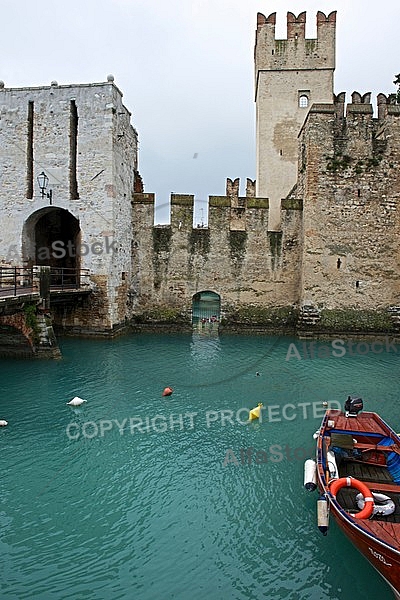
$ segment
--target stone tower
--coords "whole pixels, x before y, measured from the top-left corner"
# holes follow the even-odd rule
[[[312,104],[333,103],[333,81],[335,65],[335,41],[336,11],[327,16],[319,11],[317,15],[317,39],[305,39],[306,12],[302,12],[297,18],[292,12],[287,12],[287,39],[275,39],[276,12],[267,17],[258,12],[255,50],[256,149],[256,196],[270,198],[270,230],[279,229],[279,208],[281,199],[285,198],[297,181],[298,135],[309,109]]]
[[[56,325],[78,332],[112,333],[125,323],[128,313],[128,300],[131,275],[132,216],[131,197],[134,190],[137,171],[137,133],[131,124],[131,114],[123,104],[121,92],[110,74],[106,82],[70,85],[60,85],[54,80],[49,87],[7,88],[0,81],[0,221],[2,228],[0,243],[0,266],[48,266],[71,277],[76,273],[87,273],[91,294],[83,305],[51,303]],[[46,176],[48,180],[47,193],[41,193],[39,178]]]

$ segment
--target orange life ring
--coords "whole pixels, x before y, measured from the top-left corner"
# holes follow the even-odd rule
[[[337,493],[342,487],[353,487],[363,494],[365,504],[363,509],[359,512],[352,516],[357,519],[368,519],[372,515],[374,508],[374,500],[371,492],[367,485],[360,481],[352,477],[344,477],[332,481],[330,484],[330,491],[335,498]]]

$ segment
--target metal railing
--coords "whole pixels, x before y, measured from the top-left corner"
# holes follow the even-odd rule
[[[80,289],[88,287],[90,271],[87,269],[79,269],[60,267],[50,267],[50,290],[69,290]]]
[[[0,266],[0,297],[5,296],[16,296],[26,294],[34,293],[38,292],[38,281],[35,275],[34,267],[29,268],[21,267],[4,267]]]
[[[40,266],[26,267],[4,267],[0,266],[0,297],[19,296],[34,293],[39,293],[40,289]],[[60,267],[50,267],[49,272],[49,286],[50,290],[59,291],[76,290],[84,288],[88,288],[90,272],[88,269],[79,269]]]

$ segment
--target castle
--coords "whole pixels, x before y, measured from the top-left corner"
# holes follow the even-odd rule
[[[194,196],[171,194],[171,224],[154,226],[154,194],[144,192],[137,168],[137,134],[112,75],[105,83],[82,85],[59,85],[55,81],[49,87],[14,89],[0,84],[1,224],[0,265],[47,265],[88,270],[91,292],[77,301],[51,306],[54,322],[64,332],[112,334],[130,323],[192,326],[215,322],[230,327],[258,326],[291,331],[392,331],[400,317],[399,298],[400,105],[392,104],[384,93],[377,96],[378,114],[374,117],[370,94],[353,93],[347,106],[344,93],[334,95],[336,13],[317,13],[317,39],[305,39],[306,14],[287,14],[287,39],[275,39],[275,12],[268,17],[258,13],[255,49],[255,83],[257,151],[257,181],[247,180],[246,197],[239,197],[239,181],[227,179],[226,196],[209,196],[207,227],[193,227]],[[37,176],[46,173],[51,196],[38,187]]]

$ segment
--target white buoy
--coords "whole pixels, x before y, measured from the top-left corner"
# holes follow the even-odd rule
[[[328,531],[329,525],[329,510],[328,501],[325,495],[323,495],[318,498],[317,503],[317,521],[318,527],[322,534],[326,536]]]
[[[67,403],[67,405],[74,406],[79,406],[86,402],[88,402],[87,401],[81,398],[76,396],[71,401]]]
[[[0,426],[7,426],[8,424],[9,423],[5,420],[0,420]]]
[[[316,462],[312,459],[307,459],[304,464],[304,487],[309,491],[313,491],[317,488],[317,483]]]

